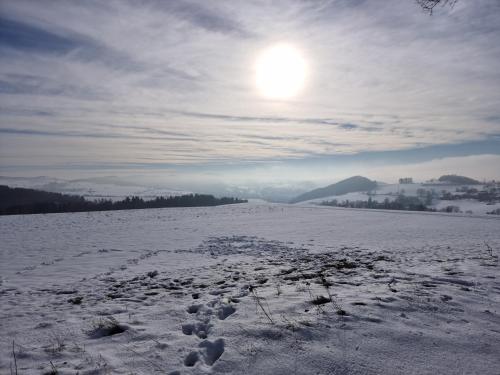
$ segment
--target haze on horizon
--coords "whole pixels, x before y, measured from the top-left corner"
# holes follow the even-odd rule
[[[414,0],[366,1],[204,1],[106,1],[72,2],[16,0],[0,3],[0,175],[29,177],[43,175],[64,178],[115,176],[137,182],[169,184],[173,187],[217,183],[270,183],[311,181],[316,184],[329,183],[357,174],[391,183],[404,175],[423,180],[454,172],[478,179],[500,178],[500,43],[500,4],[497,0],[459,1],[453,6],[436,6],[432,16],[422,10]],[[274,83],[261,85],[258,77],[277,78]],[[276,56],[262,64],[263,56]]]

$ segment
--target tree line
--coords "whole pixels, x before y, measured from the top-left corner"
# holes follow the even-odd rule
[[[432,208],[429,208],[416,197],[408,197],[401,195],[392,201],[387,198],[382,202],[378,202],[369,197],[368,201],[363,201],[359,200],[355,201],[351,201],[347,200],[340,202],[336,200],[322,202],[321,205],[340,207],[353,208],[383,209],[388,210],[396,210],[419,211],[436,211]]]
[[[32,189],[16,188],[11,188],[7,186],[0,186],[0,215],[27,214],[53,213],[74,212],[103,211],[158,208],[216,206],[229,204],[246,203],[246,200],[230,197],[217,198],[212,195],[204,194],[189,194],[178,196],[160,197],[150,200],[145,200],[138,196],[126,197],[124,200],[114,201],[107,199],[101,199],[93,201],[87,200],[81,196],[47,192]]]

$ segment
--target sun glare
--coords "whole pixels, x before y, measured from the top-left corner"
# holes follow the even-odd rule
[[[303,86],[306,78],[307,69],[305,61],[297,49],[287,44],[279,44],[264,50],[257,59],[256,68],[256,84],[258,89],[262,96],[272,99],[286,99],[297,95]]]

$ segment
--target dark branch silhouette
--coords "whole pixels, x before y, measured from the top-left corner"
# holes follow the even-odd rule
[[[417,4],[421,6],[424,11],[427,12],[432,15],[433,13],[434,8],[439,4],[442,6],[450,5],[448,6],[452,7],[455,5],[458,0],[416,0]]]

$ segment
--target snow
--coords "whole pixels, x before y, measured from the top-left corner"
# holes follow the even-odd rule
[[[66,180],[42,176],[29,178],[0,176],[0,185],[6,185],[12,187],[28,188],[52,192],[67,194],[80,195],[91,200],[103,199],[120,200],[128,196],[138,196],[147,199],[153,199],[160,196],[173,196],[187,194],[191,192],[159,187],[155,187],[138,185],[134,185],[127,182],[123,182],[113,177],[76,180]]]
[[[380,203],[387,199],[393,202],[401,192],[408,197],[413,196],[417,196],[417,190],[422,189],[432,191],[439,193],[443,191],[449,192],[455,195],[459,195],[463,193],[456,192],[457,187],[462,187],[462,185],[432,184],[426,183],[414,183],[410,184],[385,184],[380,186],[370,195],[366,192],[353,192],[341,195],[325,197],[298,203],[301,205],[321,204],[322,202],[335,200],[340,203],[347,201],[353,202],[358,201],[367,201],[371,197],[372,200]],[[428,207],[438,210],[444,209],[448,206],[458,206],[460,212],[476,215],[485,215],[497,208],[500,207],[500,203],[490,204],[476,200],[469,199],[447,200],[442,200],[434,198],[433,204]],[[482,189],[484,185],[463,185],[471,188]]]
[[[391,374],[498,374],[500,363],[500,293],[499,273],[500,221],[498,217],[343,209],[316,206],[255,203],[207,208],[186,208],[0,217],[1,258],[0,263],[0,373],[8,375],[13,364],[12,343],[19,374],[42,374],[57,370],[58,374]]]
[[[462,199],[458,200],[440,200],[435,203],[432,207],[438,210],[444,209],[448,206],[455,206],[459,207],[460,211],[465,213],[469,212],[473,214],[480,215],[484,215],[500,207],[500,203],[488,204],[484,202],[480,202],[476,200],[468,199]]]
[[[331,196],[300,202],[299,204],[305,205],[314,204],[320,204],[323,202],[336,200],[340,203],[346,201],[354,202],[357,201],[367,201],[371,197],[373,201],[382,202],[386,199],[392,201],[396,199],[398,195],[394,194],[379,193],[370,195],[366,192],[351,192],[346,194]]]
[[[366,192],[353,192],[341,195],[331,196],[324,198],[309,200],[311,201],[302,202],[303,204],[316,203],[320,203],[324,201],[328,201],[337,200],[339,203],[347,200],[352,201],[366,201],[371,197],[373,201],[382,202],[386,199],[392,201],[396,199],[399,194],[404,192],[405,196],[417,196],[417,189],[423,188],[430,190],[432,189],[420,183],[416,183],[412,184],[380,184],[377,189],[370,195]],[[439,185],[440,191],[443,190],[455,192],[457,186],[451,186]]]

